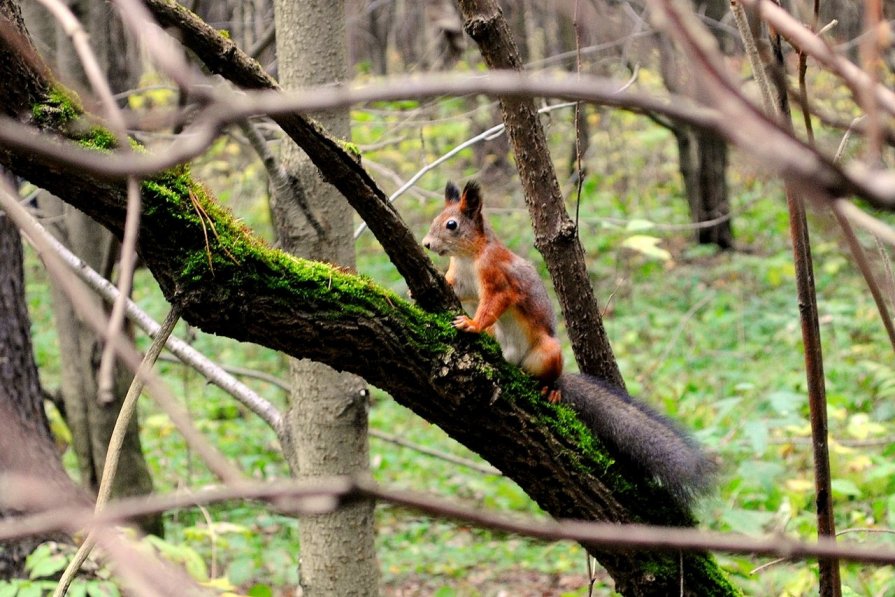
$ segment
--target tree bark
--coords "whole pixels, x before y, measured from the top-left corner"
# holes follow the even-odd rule
[[[267,249],[207,196],[207,191],[179,167],[144,182],[144,202],[138,250],[168,299],[182,308],[184,319],[206,331],[264,345],[296,357],[311,358],[362,377],[478,453],[518,483],[548,513],[561,518],[693,526],[692,514],[676,506],[668,493],[637,470],[617,459],[562,406],[551,405],[540,397],[536,382],[503,360],[493,340],[458,333],[450,324],[450,315],[429,313],[370,282],[325,265],[295,258]],[[586,546],[616,580],[617,590],[628,595],[677,595],[683,582],[686,595],[737,594],[709,555],[702,553],[671,554],[652,550],[622,551]],[[98,179],[78,169],[67,170],[40,155],[3,150],[0,160],[21,176],[55,192],[65,191],[66,199],[120,236],[124,220],[126,199],[124,183]],[[9,83],[0,87],[0,111],[27,121],[61,98],[50,98],[51,83],[40,61],[23,60],[34,53],[8,35],[0,37],[0,78]],[[360,167],[341,163],[329,169],[326,159],[339,161],[336,153],[324,147],[325,159],[311,154],[329,180],[348,170],[360,178]],[[215,225],[218,235],[207,240],[191,198],[198,200]],[[42,120],[43,126],[77,138],[84,129],[66,127],[65,119]],[[10,0],[0,0],[0,14],[13,16],[13,20],[0,19],[0,26],[15,26],[15,11]],[[382,226],[382,238],[387,239],[388,226]],[[314,139],[326,138],[317,128]]]
[[[43,405],[43,395],[33,354],[24,288],[23,253],[19,233],[4,212],[0,209],[0,474],[22,474],[50,480],[53,486],[71,486],[51,437]],[[25,557],[47,537],[38,536],[12,541],[0,541],[0,579],[23,577]],[[21,511],[5,503],[7,497],[0,492],[0,519],[16,515]],[[35,503],[39,503],[43,496],[35,496]]]
[[[688,201],[692,223],[697,226],[694,236],[699,244],[715,244],[722,249],[732,249],[734,240],[726,182],[727,155],[728,151],[726,141],[716,134],[673,123],[671,129],[677,141],[679,156],[679,167]]]
[[[292,439],[292,453],[286,455],[301,480],[343,475],[369,476],[368,418],[369,393],[363,380],[355,375],[338,372],[326,365],[308,360],[290,360],[291,396],[287,419]],[[300,586],[307,597],[334,595],[378,595],[378,572],[375,549],[374,502],[368,499],[353,502],[331,513],[304,516],[299,519],[301,542]],[[337,189],[322,180],[315,165],[292,143],[283,143],[283,165],[294,183],[293,189],[304,194],[307,207],[322,226],[312,226],[304,209],[299,208],[289,192],[274,195],[278,238],[285,251],[354,270],[355,264],[352,211]],[[329,0],[277,0],[275,7],[280,84],[285,88],[345,82],[347,75],[344,2]],[[337,138],[350,139],[350,122],[347,110],[318,114],[315,119]]]

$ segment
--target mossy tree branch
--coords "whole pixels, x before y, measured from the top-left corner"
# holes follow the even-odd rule
[[[686,526],[695,523],[689,513],[679,509],[665,491],[636,471],[615,460],[578,420],[569,407],[552,405],[540,398],[536,382],[504,362],[492,340],[458,333],[450,324],[450,315],[429,313],[366,280],[319,263],[298,259],[266,247],[211,199],[183,166],[143,182],[144,200],[138,251],[170,302],[181,309],[183,318],[204,331],[263,345],[297,357],[310,358],[359,375],[479,454],[515,481],[550,514],[562,518]],[[0,111],[35,125],[34,114],[64,114],[59,118],[40,118],[45,132],[67,136],[90,146],[102,130],[73,125],[82,108],[55,85],[38,62],[25,60],[16,39],[0,36]],[[683,581],[687,594],[736,594],[710,556],[702,553],[619,552],[586,545],[616,580],[618,591],[628,595],[675,594]],[[124,223],[126,194],[124,182],[103,181],[76,170],[67,170],[41,156],[0,149],[0,162],[18,175],[55,193],[120,236]],[[15,14],[11,0],[0,0],[0,25],[8,30],[12,22],[1,15]],[[202,225],[216,228],[206,241]]]
[[[436,310],[459,308],[459,304],[444,279],[423,252],[414,236],[383,192],[360,164],[359,157],[330,135],[314,121],[301,114],[284,114],[271,117],[294,142],[302,148],[327,181],[337,188],[367,224],[406,281],[417,302],[425,308]],[[163,26],[176,28],[182,41],[211,71],[246,89],[280,90],[279,84],[253,59],[247,55],[232,41],[174,0],[142,0]]]

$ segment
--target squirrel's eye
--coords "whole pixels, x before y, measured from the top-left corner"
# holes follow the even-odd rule
[[[458,226],[458,222],[452,219],[447,221],[445,225],[448,230],[456,230]]]

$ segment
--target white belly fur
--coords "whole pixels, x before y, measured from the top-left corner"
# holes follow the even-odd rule
[[[493,326],[494,336],[501,348],[504,359],[511,364],[520,365],[528,353],[530,347],[528,338],[524,330],[519,326],[510,308],[506,311]],[[481,285],[475,270],[475,262],[469,258],[451,257],[454,262],[454,289],[458,296],[467,299],[462,301],[463,306],[470,317],[474,317],[478,304],[478,300],[481,295]]]
[[[507,310],[500,318],[494,326],[494,331],[495,337],[502,350],[503,357],[508,362],[517,366],[521,364],[528,352],[530,347],[528,337],[524,329],[519,326],[514,316],[512,315],[511,310]]]

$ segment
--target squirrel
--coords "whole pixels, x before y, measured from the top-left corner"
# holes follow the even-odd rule
[[[542,392],[553,403],[560,401],[560,392],[554,385],[563,369],[562,350],[555,331],[556,325],[554,313],[544,284],[532,263],[510,251],[496,236],[483,216],[481,190],[476,181],[468,181],[461,195],[457,186],[448,181],[445,191],[445,208],[434,220],[423,242],[424,247],[442,256],[450,255],[450,264],[445,277],[465,308],[477,300],[473,318],[461,314],[453,321],[455,328],[472,333],[491,332],[500,346],[505,360],[520,367],[544,383]]]
[[[435,217],[422,243],[424,247],[442,256],[451,256],[446,278],[467,311],[474,313],[472,318],[462,314],[454,319],[453,325],[464,332],[492,334],[498,342],[505,360],[520,367],[542,383],[542,393],[551,403],[566,402],[575,410],[582,421],[612,450],[626,461],[655,479],[683,506],[710,489],[716,465],[687,433],[672,421],[631,397],[624,391],[589,375],[564,374],[561,346],[556,334],[555,315],[543,281],[532,263],[510,251],[496,236],[482,213],[482,193],[477,181],[468,181],[462,192],[452,181],[446,184],[444,210]]]

